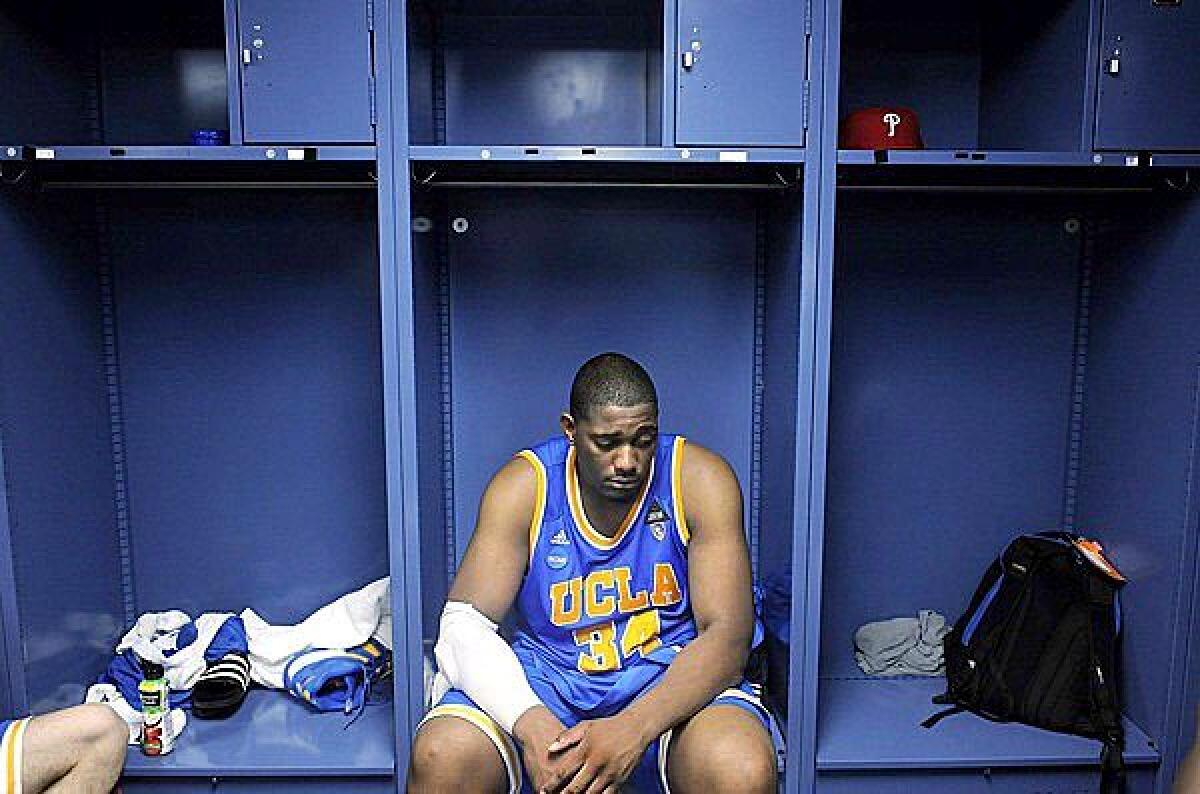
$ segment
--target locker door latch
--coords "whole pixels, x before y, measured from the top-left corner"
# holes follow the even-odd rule
[[[686,70],[691,70],[695,65],[697,58],[702,46],[700,39],[694,39],[690,41],[689,47],[682,55],[682,67]]]
[[[1122,37],[1118,34],[1114,39],[1114,44],[1109,55],[1106,57],[1104,69],[1107,74],[1114,77],[1120,75],[1121,61],[1121,45]]]

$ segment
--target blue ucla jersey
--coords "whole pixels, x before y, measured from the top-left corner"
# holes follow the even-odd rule
[[[575,448],[562,436],[520,453],[537,471],[538,493],[530,529],[530,563],[517,599],[517,622],[513,646],[533,687],[544,700],[557,700],[592,718],[617,712],[658,677],[680,648],[697,637],[688,590],[687,546],[689,535],[679,487],[684,437],[660,435],[647,482],[615,536],[608,538],[594,529],[585,516],[575,469]]]

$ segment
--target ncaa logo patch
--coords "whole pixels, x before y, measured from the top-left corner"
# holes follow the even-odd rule
[[[566,554],[559,552],[552,552],[546,556],[545,560],[548,567],[554,570],[560,570],[566,567],[569,561]]]
[[[655,500],[647,513],[646,521],[650,528],[653,535],[656,540],[661,541],[666,537],[667,525],[670,519],[667,513],[658,500]]]

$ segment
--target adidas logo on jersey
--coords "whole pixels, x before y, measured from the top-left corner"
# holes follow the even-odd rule
[[[561,529],[551,537],[550,542],[551,545],[569,545],[569,539],[565,529]]]

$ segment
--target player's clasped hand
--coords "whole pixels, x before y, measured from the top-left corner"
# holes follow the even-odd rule
[[[638,728],[628,720],[619,716],[582,722],[561,734],[548,748],[555,767],[554,773],[545,786],[538,788],[539,794],[616,794],[620,785],[631,776],[649,743]]]

